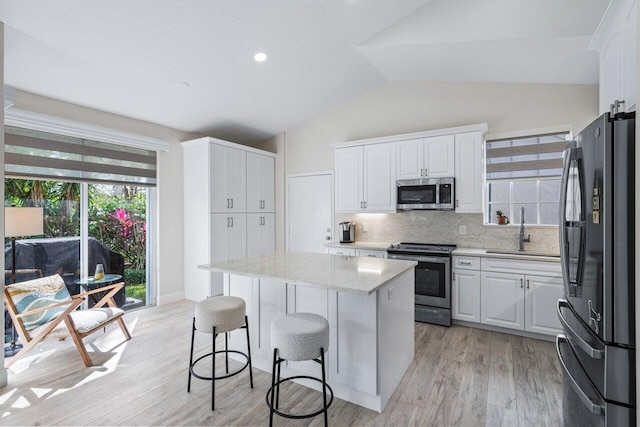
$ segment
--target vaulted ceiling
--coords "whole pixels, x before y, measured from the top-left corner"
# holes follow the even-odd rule
[[[387,81],[440,81],[598,84],[598,55],[585,49],[609,2],[605,0],[186,0],[3,0],[0,4],[0,20],[5,23],[5,83],[25,91],[186,131],[244,142],[256,142],[290,128]],[[252,57],[258,52],[267,52],[268,60],[258,64]]]

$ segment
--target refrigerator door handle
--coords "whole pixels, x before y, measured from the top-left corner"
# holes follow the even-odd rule
[[[575,141],[570,141],[564,151],[563,156],[563,167],[561,183],[560,205],[559,214],[559,224],[560,228],[559,233],[559,238],[562,274],[565,282],[569,280],[567,264],[568,258],[565,252],[565,239],[566,217],[567,188],[568,184],[568,177],[571,163],[572,155],[571,155],[576,146]]]
[[[560,334],[556,336],[556,349],[560,362],[570,384],[584,405],[588,408],[591,413],[596,414],[604,414],[604,408],[603,406],[593,402],[586,393],[582,390],[577,382],[574,378],[569,371],[560,351],[560,343],[563,342],[569,344],[567,339],[564,335]]]
[[[557,303],[557,311],[558,317],[563,326],[564,330],[569,332],[572,337],[577,345],[586,353],[593,359],[604,359],[604,351],[594,348],[585,341],[574,329],[570,327],[566,319],[563,315],[561,311],[562,307],[568,308],[570,307],[568,301],[563,299],[559,299]]]

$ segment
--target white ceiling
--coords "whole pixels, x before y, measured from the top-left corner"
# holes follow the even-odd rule
[[[607,0],[191,0],[64,0],[1,0],[0,18],[5,24],[5,83],[26,91],[191,132],[242,142],[255,142],[295,126],[388,80],[571,83],[598,83],[598,55],[585,49],[607,6]],[[262,50],[270,56],[266,63],[255,63],[252,56]],[[179,82],[189,82],[190,88],[180,88]]]

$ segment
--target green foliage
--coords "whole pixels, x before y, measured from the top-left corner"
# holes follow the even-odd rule
[[[142,284],[146,283],[146,270],[142,269],[125,269],[124,274],[124,278],[125,286],[135,285]]]
[[[134,298],[142,301],[143,303],[146,302],[146,284],[141,284],[137,285],[127,285],[125,288],[125,293],[127,297]]]

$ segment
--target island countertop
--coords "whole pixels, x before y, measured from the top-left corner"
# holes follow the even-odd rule
[[[218,262],[197,266],[199,268],[215,272],[227,273],[281,281],[296,285],[304,285],[357,294],[368,295],[376,291],[387,282],[409,269],[416,266],[418,262],[412,261],[313,253],[293,252],[278,251],[261,255]]]

